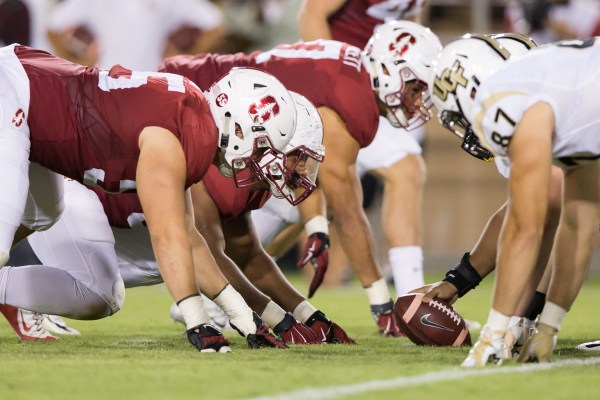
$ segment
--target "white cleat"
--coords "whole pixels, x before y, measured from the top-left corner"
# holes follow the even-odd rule
[[[460,366],[469,368],[476,367],[483,367],[489,364],[501,365],[504,349],[504,339],[505,331],[493,331],[485,324],[477,341],[469,352],[468,356]]]
[[[80,332],[77,330],[67,325],[67,324],[60,316],[43,314],[43,319],[42,323],[45,329],[55,334],[64,335],[70,335],[79,336]]]
[[[583,343],[577,346],[576,345],[576,349],[584,351],[600,351],[600,339],[596,341]]]
[[[26,310],[9,305],[4,304],[0,306],[0,311],[7,320],[19,338],[23,341],[52,341],[60,339],[54,336],[43,327],[43,314]]]

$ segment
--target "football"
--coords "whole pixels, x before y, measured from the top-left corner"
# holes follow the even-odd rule
[[[447,302],[436,298],[428,303],[422,303],[423,294],[418,294],[409,294],[398,297],[394,304],[394,312],[400,326],[409,339],[414,343],[418,345],[443,346],[452,346],[471,345],[471,339],[465,321],[457,311]]]

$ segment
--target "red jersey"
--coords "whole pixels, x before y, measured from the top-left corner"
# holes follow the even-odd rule
[[[206,188],[209,195],[212,199],[219,210],[222,221],[237,217],[246,212],[261,208],[271,195],[270,190],[251,190],[249,186],[240,188],[236,187],[234,180],[223,176],[219,172],[217,167],[211,166],[202,181]]]
[[[385,22],[410,18],[418,15],[425,4],[426,0],[347,0],[345,4],[335,13],[328,18],[329,25],[333,39],[340,41],[346,42],[363,49],[372,35],[375,27]]]
[[[243,213],[262,207],[271,195],[270,190],[252,190],[248,187],[237,188],[233,179],[225,177],[219,173],[217,167],[211,166],[202,180],[210,196],[219,210],[220,216],[223,221],[237,217]],[[124,193],[117,195],[112,195],[98,189],[94,188],[103,206],[106,215],[111,226],[119,228],[130,228],[140,223],[145,224],[145,220],[140,202],[136,193]]]
[[[193,81],[203,90],[209,89],[212,84],[223,76],[233,67],[252,67],[272,74],[283,83],[286,88],[302,95],[308,99],[317,107],[327,107],[332,109],[341,117],[350,133],[363,148],[371,143],[377,130],[379,121],[379,112],[374,92],[371,87],[369,75],[362,67],[359,48],[341,42],[320,40],[318,41],[278,46],[266,52],[255,52],[249,55],[240,53],[232,55],[201,54],[192,56],[184,55],[167,58],[159,70],[183,75]]]
[[[120,66],[114,66],[110,71],[84,67],[53,56],[45,52],[24,46],[15,46],[15,53],[28,76],[30,87],[30,107],[27,119],[30,130],[31,149],[30,160],[56,172],[90,186],[98,186],[107,191],[117,193],[135,190],[136,171],[139,154],[138,137],[146,126],[157,126],[168,130],[177,137],[185,154],[187,167],[186,188],[201,180],[212,161],[217,148],[217,130],[208,104],[200,90],[185,78],[171,74],[131,71]]]

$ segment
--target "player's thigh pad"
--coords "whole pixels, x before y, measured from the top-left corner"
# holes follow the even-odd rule
[[[260,209],[252,211],[251,215],[253,224],[260,240],[263,245],[270,243],[278,233],[286,227],[301,220],[297,207],[291,205],[287,200],[271,197]]]
[[[149,232],[147,228],[141,224],[136,224],[132,229],[112,228],[115,240],[115,247],[119,263],[120,272],[126,288],[158,284],[163,282],[153,251]]]
[[[56,267],[66,271],[79,281],[105,299],[114,313],[121,307],[124,297],[124,286],[119,271],[117,258],[114,247],[115,243],[112,231],[102,206],[96,194],[81,184],[71,180],[64,180],[65,193],[64,197],[65,207],[62,217],[49,230],[35,233],[29,237],[29,241],[38,258],[46,265]]]
[[[64,209],[64,177],[45,168],[35,163],[30,163],[29,172],[30,183],[25,210],[23,217],[22,224],[31,230],[36,231],[43,231],[49,229],[60,217]]]
[[[405,157],[409,155],[421,154],[422,150],[415,132],[393,127],[386,118],[380,117],[378,130],[372,143],[359,151],[356,164],[358,173],[361,177],[369,171],[379,168],[387,168]],[[422,127],[416,129],[423,129]]]

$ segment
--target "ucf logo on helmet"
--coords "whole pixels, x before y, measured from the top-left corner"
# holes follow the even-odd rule
[[[267,96],[259,101],[250,105],[248,111],[253,122],[254,123],[262,125],[272,118],[279,114],[279,105],[276,100],[273,96]]]
[[[445,69],[439,75],[435,77],[433,91],[435,95],[444,101],[447,99],[449,93],[453,93],[459,85],[466,88],[468,82],[464,75],[464,68],[461,66],[459,61],[455,61],[455,62],[451,69]]]

